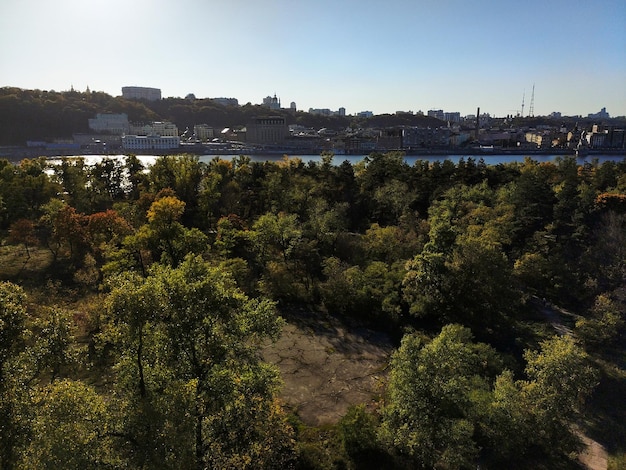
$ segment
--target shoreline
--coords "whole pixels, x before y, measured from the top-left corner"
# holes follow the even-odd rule
[[[232,157],[240,155],[278,157],[285,155],[289,156],[320,155],[325,152],[333,153],[332,150],[316,149],[284,149],[249,151],[228,150],[219,152],[214,149],[192,149],[180,148],[163,151],[154,150],[138,152],[125,152],[121,149],[116,152],[91,152],[72,149],[48,149],[8,146],[0,148],[0,159],[5,159],[13,163],[19,162],[24,159],[73,157],[134,155],[141,156],[166,156],[187,155],[191,154],[200,156],[209,155]],[[515,155],[540,156],[550,156],[557,155],[577,157],[576,150],[567,149],[525,150],[520,149],[500,148],[478,149],[472,148],[458,149],[422,149],[418,150],[402,149],[377,150],[360,153],[334,153],[336,158],[347,157],[377,153],[402,152],[408,157],[425,157],[465,155],[469,157],[482,157]],[[591,157],[595,155],[612,156],[623,156],[626,160],[626,149],[590,149],[585,151],[585,154],[578,157]]]

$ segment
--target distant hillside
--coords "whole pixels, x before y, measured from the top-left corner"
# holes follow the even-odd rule
[[[271,111],[258,105],[248,104],[236,107],[219,105],[210,99],[197,99],[167,98],[155,102],[128,100],[121,97],[114,97],[102,92],[26,90],[13,87],[0,88],[0,145],[23,145],[29,140],[70,139],[74,133],[89,133],[88,120],[98,113],[126,113],[131,122],[170,121],[176,124],[181,132],[198,124],[207,124],[217,129],[228,127],[235,128],[245,126],[254,115],[279,114],[285,116],[288,124],[298,124],[316,129],[326,128],[339,131],[349,128],[381,128],[399,126],[439,127],[446,124],[435,118],[420,115],[404,114],[387,114],[364,118],[349,116],[320,116],[301,111],[294,113],[288,110]],[[561,123],[586,125],[597,123],[584,118],[562,118],[558,120],[542,117],[515,119],[515,125],[532,127],[540,124],[557,125]],[[611,119],[603,124],[623,127],[626,123],[622,120]]]
[[[207,124],[216,128],[245,126],[253,116],[265,114],[280,114],[286,117],[288,124],[298,124],[316,129],[327,128],[340,131],[349,127],[385,127],[399,125],[420,125],[437,127],[442,124],[439,120],[422,116],[402,115],[386,115],[363,118],[315,115],[300,111],[294,114],[287,110],[271,111],[258,105],[247,104],[239,107],[223,106],[209,99],[188,100],[179,98],[168,98],[155,102],[127,100],[121,97],[114,97],[102,92],[26,90],[13,87],[0,88],[0,145],[24,145],[27,140],[47,140],[71,138],[73,134],[89,132],[88,119],[99,113],[126,113],[131,122],[145,122],[163,120],[174,122],[181,131],[196,124]]]

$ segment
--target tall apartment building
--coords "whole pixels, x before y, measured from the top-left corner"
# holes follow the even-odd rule
[[[122,97],[126,99],[142,99],[150,101],[156,101],[161,100],[161,90],[157,88],[142,87],[134,86],[127,86],[122,88]]]
[[[460,112],[445,112],[444,115],[444,120],[448,122],[457,123],[461,122],[461,117]]]
[[[442,120],[442,121],[445,120],[444,110],[429,110],[427,113],[428,117],[433,117]]]

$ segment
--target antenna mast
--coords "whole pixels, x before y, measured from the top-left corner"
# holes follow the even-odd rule
[[[524,89],[522,102],[521,107],[521,116],[523,119],[524,113],[525,93],[525,89]]]
[[[530,117],[534,117],[534,94],[535,84],[533,83],[532,93],[531,97],[531,101],[530,105],[529,114]]]

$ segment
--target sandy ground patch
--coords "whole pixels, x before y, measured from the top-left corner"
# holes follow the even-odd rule
[[[265,345],[262,352],[265,361],[278,365],[284,383],[280,396],[305,424],[314,425],[337,422],[352,404],[372,404],[381,393],[387,370],[388,361],[393,350],[392,342],[387,335],[362,327],[348,326],[331,317],[307,313],[299,313],[290,316],[279,340],[275,343]]]

